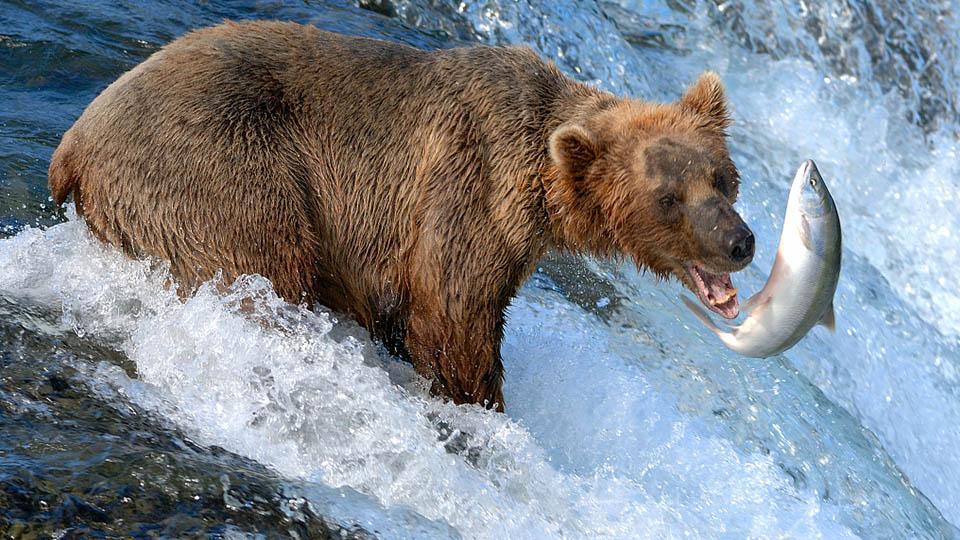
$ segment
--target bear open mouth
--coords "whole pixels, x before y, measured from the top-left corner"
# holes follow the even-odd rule
[[[736,318],[740,311],[736,288],[734,288],[729,273],[715,274],[706,270],[701,266],[695,263],[686,267],[696,287],[696,291],[700,300],[706,307],[725,318],[730,319]]]

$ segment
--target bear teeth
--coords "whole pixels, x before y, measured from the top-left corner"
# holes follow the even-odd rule
[[[717,306],[718,305],[724,304],[737,295],[738,292],[736,288],[728,288],[720,297],[715,299],[713,298],[710,299],[711,305]]]

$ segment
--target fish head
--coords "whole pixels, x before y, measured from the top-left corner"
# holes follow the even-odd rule
[[[783,233],[784,237],[795,235],[802,243],[781,240],[780,251],[798,249],[816,254],[818,257],[839,258],[840,230],[839,216],[833,199],[828,188],[815,163],[811,160],[806,160],[799,168],[794,178],[790,193]],[[792,258],[803,255],[793,252],[784,255]]]
[[[811,160],[806,160],[799,168],[794,178],[790,195],[790,202],[797,210],[801,214],[808,219],[814,219],[821,218],[835,212],[835,206],[831,195],[815,163]]]

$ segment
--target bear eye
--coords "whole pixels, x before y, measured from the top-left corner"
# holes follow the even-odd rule
[[[727,185],[722,174],[721,173],[717,173],[714,175],[713,188],[725,195],[727,194]]]
[[[668,194],[660,198],[659,201],[660,206],[664,209],[669,209],[673,207],[677,202],[676,196],[672,194]]]

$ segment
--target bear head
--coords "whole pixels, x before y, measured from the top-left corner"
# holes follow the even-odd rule
[[[743,269],[754,257],[754,236],[733,207],[739,192],[739,175],[726,146],[726,130],[730,123],[722,82],[716,74],[707,71],[676,102],[663,104],[613,99],[567,121],[550,133],[549,149],[554,175],[545,183],[549,213],[558,247],[592,252],[602,256],[621,255],[632,257],[640,269],[648,269],[661,277],[673,276],[695,293],[708,308],[726,318],[737,317],[739,304],[729,273]]]

